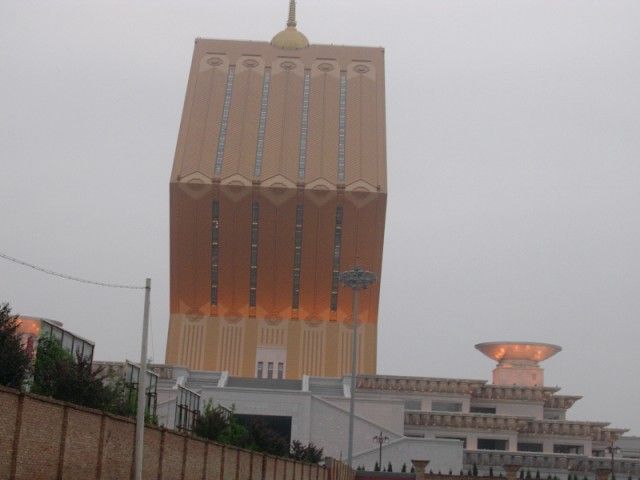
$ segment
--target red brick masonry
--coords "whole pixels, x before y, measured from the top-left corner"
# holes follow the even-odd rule
[[[63,479],[119,480],[132,478],[133,470],[135,421],[129,419],[31,394],[20,393],[16,390],[0,387],[0,479],[34,480]],[[161,428],[147,426],[145,433],[144,467],[143,478],[157,480],[351,480],[355,476],[345,465],[330,459],[325,467],[306,464],[286,459],[240,449],[194,438]]]

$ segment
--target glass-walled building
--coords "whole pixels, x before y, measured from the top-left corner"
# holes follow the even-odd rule
[[[63,348],[73,355],[74,358],[83,358],[92,363],[95,343],[70,332],[64,329],[62,323],[55,320],[24,316],[18,316],[18,331],[24,346],[33,359],[37,353],[38,340],[46,335],[59,341]]]

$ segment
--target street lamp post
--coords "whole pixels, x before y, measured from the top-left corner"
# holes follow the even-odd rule
[[[379,460],[378,464],[380,468],[381,472],[382,470],[382,448],[383,444],[390,440],[388,436],[384,436],[382,430],[379,435],[374,436],[373,439],[375,441],[379,444]]]
[[[354,266],[351,270],[343,272],[339,274],[339,282],[352,289],[353,293],[352,322],[351,382],[350,395],[349,429],[348,450],[348,457],[347,464],[352,468],[354,421],[355,398],[357,361],[357,332],[358,324],[359,296],[360,290],[365,289],[376,281],[376,277],[375,273],[363,270],[360,266]]]
[[[613,440],[610,445],[605,448],[605,452],[610,453],[611,457],[611,480],[615,480],[614,465],[614,460],[615,454],[619,453],[621,450],[620,448],[615,446]]]

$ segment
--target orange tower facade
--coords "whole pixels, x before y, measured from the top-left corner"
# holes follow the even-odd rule
[[[340,376],[350,371],[352,293],[338,283],[338,273],[358,264],[380,276],[386,201],[385,107],[384,102],[384,51],[380,48],[310,45],[295,27],[295,16],[290,14],[288,27],[269,43],[202,39],[196,41],[170,185],[171,285],[170,318],[166,362],[192,369],[228,371],[233,375],[268,378],[299,378],[303,375]],[[361,293],[358,371],[375,374],[379,291],[379,282]]]

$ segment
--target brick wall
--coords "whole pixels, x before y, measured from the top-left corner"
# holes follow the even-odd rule
[[[68,479],[115,480],[129,479],[133,477],[134,441],[135,423],[131,419],[120,417],[35,395],[22,393],[0,386],[0,480],[64,480]],[[328,458],[327,468],[208,442],[156,427],[146,427],[143,478],[152,480],[354,480],[354,472],[343,464]]]

